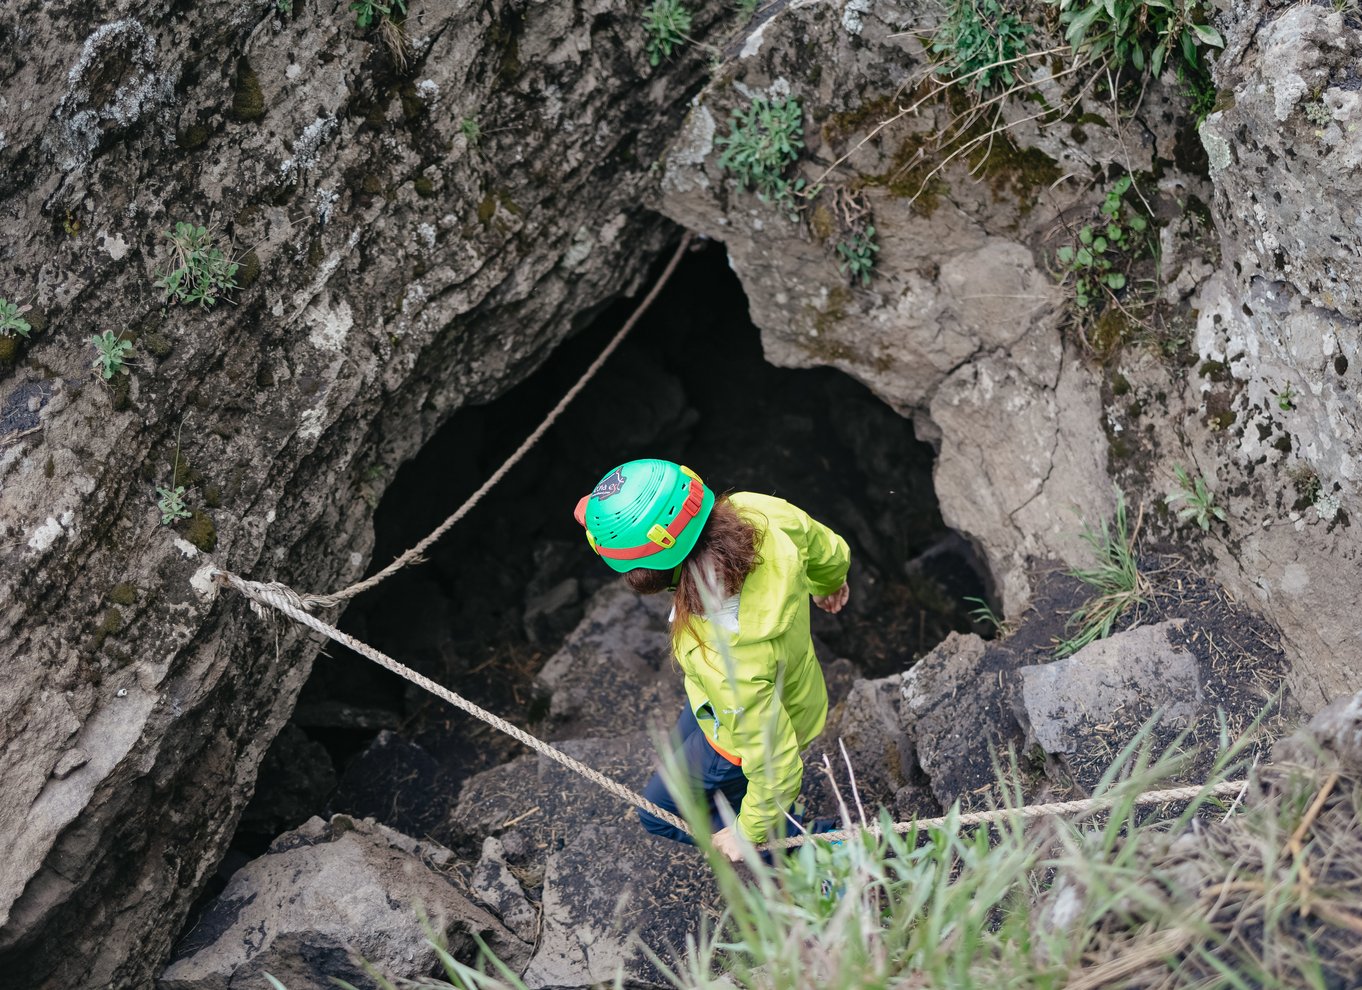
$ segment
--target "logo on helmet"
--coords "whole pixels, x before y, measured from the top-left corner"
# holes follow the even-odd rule
[[[603,500],[618,494],[624,486],[626,479],[621,470],[616,469],[613,473],[601,480],[591,493],[592,498]]]

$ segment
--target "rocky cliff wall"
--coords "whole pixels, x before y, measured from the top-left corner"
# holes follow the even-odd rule
[[[631,289],[673,230],[641,206],[650,164],[699,79],[703,60],[694,52],[653,70],[634,13],[626,3],[415,5],[401,28],[401,55],[379,29],[360,30],[346,2],[211,5],[35,2],[7,4],[0,18],[0,175],[6,234],[0,247],[0,296],[29,306],[30,338],[6,338],[0,365],[0,627],[7,676],[0,691],[0,984],[7,986],[142,986],[168,950],[189,905],[230,837],[263,753],[289,712],[317,646],[288,628],[260,625],[238,600],[214,600],[203,576],[210,560],[249,576],[331,590],[363,571],[371,543],[369,500],[454,408],[506,390],[606,298]],[[205,225],[240,263],[240,289],[212,308],[167,304],[154,282],[170,255],[163,233],[179,221]],[[109,330],[133,343],[127,370],[106,383],[91,376],[91,335]],[[163,527],[154,489],[181,483],[194,518]],[[692,29],[701,38],[716,28],[707,14]]]

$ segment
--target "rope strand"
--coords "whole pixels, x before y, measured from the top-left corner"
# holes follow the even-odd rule
[[[211,577],[219,585],[235,589],[251,602],[274,609],[341,644],[439,698],[476,717],[541,754],[571,769],[609,792],[690,835],[695,835],[687,822],[634,791],[470,701],[306,611],[295,593],[281,584],[250,581],[216,568]],[[894,823],[893,831],[900,834],[952,825],[959,827],[996,822],[1013,817],[1029,819],[1053,815],[1087,812],[1119,804],[1119,797],[1106,796],[1094,798]],[[1158,804],[1239,793],[1247,786],[1246,780],[1147,792],[1132,799],[1135,805]],[[878,824],[812,835],[804,833],[759,846],[762,850],[792,848],[812,838],[830,842],[844,841],[861,832],[879,836],[881,830]]]
[[[672,276],[693,239],[693,232],[687,231],[661,275],[621,328],[571,388],[567,391],[542,422],[479,488],[432,532],[380,571],[371,576],[331,594],[302,594],[298,596],[304,607],[334,607],[377,585],[398,571],[420,560],[422,553],[438,540],[480,502],[483,497],[507,474],[544,435],[571,402],[600,369],[651,305]]]

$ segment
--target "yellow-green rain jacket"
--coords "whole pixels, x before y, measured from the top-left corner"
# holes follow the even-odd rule
[[[687,695],[701,727],[721,755],[739,758],[748,783],[737,825],[748,840],[761,843],[773,834],[784,834],[783,819],[800,791],[803,770],[800,753],[822,730],[827,714],[827,695],[823,675],[813,647],[809,623],[810,595],[829,595],[843,586],[849,567],[849,548],[842,538],[790,503],[771,496],[741,492],[730,495],[730,503],[762,533],[759,551],[761,563],[748,575],[740,591],[737,634],[706,618],[696,617],[694,626],[700,640],[683,632],[675,643],[675,654],[684,672]]]

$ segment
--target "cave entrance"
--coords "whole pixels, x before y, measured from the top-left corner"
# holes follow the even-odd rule
[[[515,722],[532,725],[544,707],[530,687],[535,674],[579,620],[592,593],[616,577],[592,555],[571,513],[578,498],[615,464],[640,456],[666,457],[691,466],[718,489],[750,489],[786,497],[845,535],[853,552],[853,595],[848,610],[836,619],[814,610],[814,630],[825,662],[848,657],[867,678],[903,670],[951,631],[971,629],[967,596],[984,596],[983,570],[965,542],[942,524],[931,480],[933,450],[915,439],[910,424],[850,377],[831,369],[788,370],[766,364],[742,289],[720,244],[708,244],[690,254],[631,336],[530,454],[429,553],[427,563],[403,571],[348,606],[344,629]],[[436,836],[464,778],[515,755],[519,745],[362,659],[333,647],[316,664],[293,719],[263,765],[256,797],[243,819],[237,848],[246,855],[313,813],[369,815],[411,834]],[[532,377],[489,405],[463,409],[396,475],[377,509],[375,567],[384,565],[429,532],[483,481],[536,426],[626,318],[636,302],[622,300],[561,346]]]

